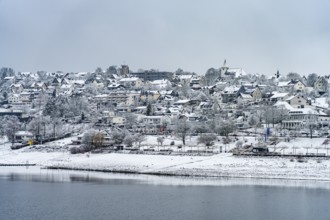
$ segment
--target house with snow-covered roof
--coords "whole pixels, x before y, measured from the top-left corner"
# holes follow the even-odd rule
[[[212,114],[216,111],[219,111],[221,108],[218,102],[214,101],[204,101],[200,103],[198,107],[199,108],[199,112],[205,115],[206,114]]]
[[[221,95],[222,97],[222,102],[225,103],[232,102],[236,102],[237,100],[238,95],[242,92],[244,92],[244,88],[243,87],[229,86],[223,90],[223,91]]]
[[[294,110],[295,108],[291,106],[288,102],[284,101],[280,101],[276,102],[273,106],[279,109],[283,109],[287,111],[288,112]]]
[[[161,95],[159,91],[147,90],[149,91],[141,91],[140,98],[141,101],[144,102],[152,102],[157,101],[160,97]]]
[[[289,93],[273,92],[269,99],[270,99],[270,102],[275,103],[279,101],[283,101],[289,98],[289,96],[290,98]]]
[[[255,101],[261,101],[262,97],[261,91],[258,86],[249,85],[245,85],[240,88],[241,91],[243,92],[240,92],[251,96],[254,102]]]
[[[128,78],[123,78],[119,80],[119,84],[120,84],[126,87],[127,88],[135,87],[137,88],[141,88],[143,84],[142,80],[140,78],[136,77],[132,77]]]
[[[247,75],[247,73],[241,68],[228,68],[228,69],[225,73],[225,77],[236,78],[242,77]]]
[[[109,84],[108,84],[107,88],[110,90],[120,89],[124,89],[126,87],[118,83],[111,83]]]
[[[69,84],[65,84],[61,85],[59,89],[61,93],[62,92],[66,92],[71,91],[74,89],[73,85]]]
[[[328,80],[324,79],[326,78],[322,76],[320,77],[318,77],[318,78],[314,84],[313,88],[320,94],[322,95],[323,94],[327,92],[328,90],[329,85],[328,84]]]
[[[281,92],[290,92],[294,91],[296,92],[300,92],[304,91],[306,86],[302,81],[293,79],[292,80],[283,82],[278,82],[277,87],[278,91]]]
[[[167,87],[171,86],[171,84],[169,80],[167,79],[160,79],[158,80],[148,81],[146,84],[151,86],[153,89],[159,89],[157,90],[165,89]]]
[[[140,127],[144,133],[149,134],[162,134],[165,132],[166,132],[167,125],[170,120],[171,119],[167,116],[143,116],[142,119],[142,124],[141,122],[142,127]]]
[[[330,101],[328,97],[323,97],[321,98],[317,98],[313,99],[313,101],[311,103],[312,106],[316,109],[324,110],[325,111],[329,109],[330,107],[329,103],[330,104],[329,100]]]
[[[72,80],[71,82],[72,86],[73,84],[75,88],[81,88],[85,86],[85,80]]]
[[[24,90],[24,86],[20,83],[15,83],[17,84],[12,84],[10,87],[10,88],[13,93],[19,93],[23,91]]]
[[[242,103],[253,102],[254,100],[251,94],[241,93],[240,92],[237,98],[237,102],[240,103]]]
[[[51,85],[55,87],[60,86],[62,80],[59,78],[56,77],[52,80]]]
[[[182,85],[183,84],[189,84],[189,86],[193,78],[193,74],[186,74],[184,75],[176,75],[175,79]]]
[[[311,123],[315,124],[319,123],[321,117],[325,117],[325,115],[327,119],[329,118],[325,113],[321,111],[317,111],[311,108],[303,108],[297,109],[299,108],[295,108],[288,112],[288,115],[286,119],[282,121],[282,125],[284,129],[294,130],[298,130],[304,128],[308,128],[309,124]]]
[[[226,60],[225,59],[223,65],[220,69],[220,78],[230,79],[241,78],[247,76],[247,73],[241,68],[229,68],[227,65]]]
[[[299,94],[298,95],[292,96],[291,96],[284,100],[287,102],[292,106],[296,108],[305,108],[310,105],[310,101],[306,98],[303,96]]]
[[[31,89],[43,90],[43,91],[47,90],[48,86],[47,87],[46,83],[42,82],[33,82],[30,86]]]

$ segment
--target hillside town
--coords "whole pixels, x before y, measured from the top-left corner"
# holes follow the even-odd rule
[[[41,149],[49,143],[67,138],[71,141],[61,147],[72,154],[121,152],[140,154],[170,154],[175,152],[183,154],[213,154],[230,152],[236,154],[270,154],[270,146],[272,155],[284,155],[286,146],[280,144],[294,142],[295,138],[313,139],[322,138],[322,145],[326,148],[330,142],[329,129],[330,119],[329,76],[312,73],[304,77],[296,73],[283,74],[278,71],[268,76],[248,73],[241,68],[228,67],[226,59],[220,67],[208,69],[204,75],[189,72],[179,69],[174,72],[154,70],[140,70],[136,72],[131,71],[128,65],[111,66],[105,70],[98,68],[93,72],[82,72],[72,73],[39,71],[35,73],[31,72],[16,72],[10,68],[2,68],[0,72],[0,113],[1,119],[0,129],[3,140],[9,142],[12,150],[27,147]],[[308,153],[308,147],[314,148],[306,144],[303,155],[327,156],[329,151]],[[294,148],[291,153],[297,153]]]

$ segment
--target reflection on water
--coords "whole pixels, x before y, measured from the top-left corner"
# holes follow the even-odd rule
[[[10,181],[22,181],[59,183],[64,182],[83,182],[97,184],[112,184],[116,185],[129,184],[165,185],[182,186],[199,186],[197,185],[206,186],[222,186],[245,185],[273,186],[284,187],[298,187],[317,188],[330,189],[330,181],[310,180],[297,180],[275,179],[240,178],[233,178],[225,177],[221,178],[209,177],[208,178],[202,177],[189,177],[157,176],[149,175],[127,174],[106,173],[86,171],[55,170],[40,169],[39,167],[27,168],[29,169],[21,168],[14,168],[0,169],[0,178],[8,179]]]
[[[104,173],[60,170],[52,170],[38,169],[37,167],[29,170],[13,168],[0,169],[0,194],[1,198],[0,219],[80,219],[165,219],[177,220],[187,219],[191,220],[208,219],[323,219],[329,219],[330,213],[328,206],[330,199],[330,190],[329,182],[299,180],[285,180],[225,178],[195,178]]]

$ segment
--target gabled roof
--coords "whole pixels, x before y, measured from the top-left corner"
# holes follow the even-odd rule
[[[164,90],[159,92],[161,93],[159,94],[164,95],[171,95],[173,91],[174,90],[170,90],[166,91]]]
[[[288,112],[291,114],[308,114],[319,115],[319,112],[313,109],[309,108],[295,108],[292,110]]]
[[[186,104],[187,103],[191,100],[187,99],[185,100],[180,100],[174,103],[174,105]]]
[[[136,77],[133,77],[129,78],[123,78],[119,81],[122,82],[131,82],[139,80],[140,79]]]
[[[301,83],[305,86],[305,84],[299,80],[296,79],[292,79],[291,82],[290,80],[288,84],[290,85],[294,85],[300,82]]]
[[[291,84],[290,86],[288,81],[284,81],[286,82],[278,82],[278,87],[286,87],[291,86]]]
[[[238,92],[240,88],[235,86],[229,86],[227,87],[222,91],[226,94],[233,94]]]
[[[17,84],[13,84],[10,86],[11,88],[14,87],[16,88],[23,87],[23,85],[19,83]]]
[[[68,84],[63,84],[63,86],[62,84],[60,88],[64,89],[68,89],[72,88],[72,85]]]
[[[294,95],[296,96],[291,96],[285,100],[288,101],[289,101],[296,97],[300,97],[306,100],[308,100],[306,98],[300,95]]]
[[[192,75],[179,75],[178,78],[181,79],[190,79],[194,76]]]
[[[316,98],[314,102],[311,103],[311,105],[321,108],[329,108],[329,105],[327,101],[327,98]]]
[[[226,74],[235,75],[235,77],[244,76],[248,75],[247,74],[242,68],[229,68],[226,72]]]
[[[239,96],[244,99],[252,99],[253,97],[249,94],[244,93],[240,93]]]
[[[86,84],[85,83],[85,81],[83,80],[74,80],[70,82],[73,84],[82,85]]]
[[[154,80],[149,82],[150,84],[155,85],[160,85],[169,83],[169,80],[165,79],[160,79],[162,80]]]
[[[293,107],[288,103],[284,101],[279,101],[277,102],[272,106],[278,107],[282,107],[290,111],[296,109]]]
[[[290,94],[288,93],[284,93],[276,92],[269,98],[274,99],[279,98],[283,98],[288,95]]]

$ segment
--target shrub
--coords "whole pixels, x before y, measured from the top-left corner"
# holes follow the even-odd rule
[[[303,157],[298,157],[297,160],[297,162],[302,163],[306,161]]]
[[[200,134],[200,136],[198,138],[198,143],[201,143],[206,145],[207,146],[212,146],[214,144],[213,140],[214,142],[217,138],[218,137],[214,134],[210,133],[211,134]]]
[[[79,148],[77,147],[72,147],[71,149],[70,147],[70,152],[71,154],[75,154],[79,153]]]

